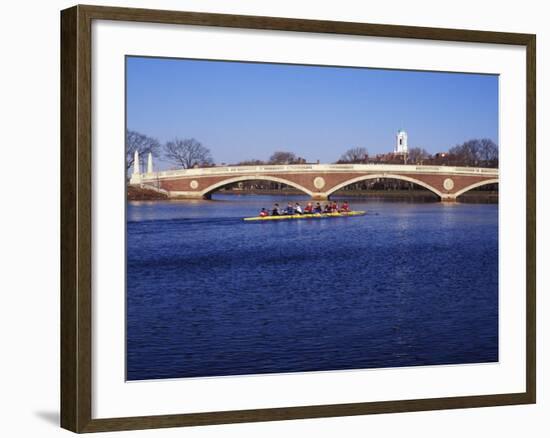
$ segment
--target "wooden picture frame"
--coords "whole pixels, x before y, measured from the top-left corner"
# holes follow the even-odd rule
[[[526,34],[325,21],[282,18],[87,6],[76,6],[61,12],[61,427],[76,432],[90,432],[265,421],[372,414],[536,403],[536,310],[535,269],[536,259],[535,239],[536,197],[535,142],[536,80],[535,75],[536,35]],[[525,46],[526,50],[526,143],[527,147],[526,240],[526,391],[519,393],[324,405],[120,418],[92,419],[92,253],[92,154],[91,150],[92,110],[91,72],[92,68],[91,27],[93,20],[107,20],[302,32],[497,44]]]

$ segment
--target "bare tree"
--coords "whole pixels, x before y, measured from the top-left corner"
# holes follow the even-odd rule
[[[338,161],[338,163],[366,163],[368,160],[368,152],[366,148],[360,147],[355,147],[357,148],[352,148],[348,150],[342,155]]]
[[[425,149],[419,147],[415,147],[408,150],[408,161],[412,164],[418,164],[424,161],[424,160],[428,160],[431,156]]]
[[[134,154],[136,149],[141,156],[150,152],[151,152],[154,157],[158,157],[160,152],[160,144],[157,139],[147,136],[136,131],[126,130],[126,170],[128,173],[134,162]],[[145,163],[144,159],[141,163]]]
[[[449,149],[449,154],[453,157],[455,164],[459,165],[470,166],[476,166],[478,161],[477,146],[474,140],[470,140],[460,145],[457,145]]]
[[[449,154],[452,154],[454,160],[457,165],[472,166],[483,166],[498,167],[498,147],[491,139],[473,139],[465,142],[461,145],[458,145],[449,149]]]
[[[269,160],[269,164],[295,164],[305,162],[304,158],[297,157],[293,152],[275,151],[271,156]]]
[[[480,146],[479,150],[480,158],[483,162],[485,166],[490,167],[498,167],[499,158],[499,154],[498,147],[492,140],[485,138],[480,140]]]
[[[213,165],[213,160],[209,149],[204,146],[198,141],[193,138],[189,139],[183,139],[175,138],[174,140],[167,142],[164,146],[164,156],[170,161],[183,168],[191,168],[197,166],[205,167]]]

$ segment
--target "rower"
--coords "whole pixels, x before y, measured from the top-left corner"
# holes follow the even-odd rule
[[[262,208],[259,214],[260,217],[264,217],[269,216],[269,212],[264,208]]]
[[[295,213],[301,215],[303,214],[303,211],[301,206],[300,203],[296,202],[294,209]]]
[[[277,203],[275,203],[273,208],[272,211],[272,216],[279,216],[280,214],[279,204]]]
[[[294,213],[294,209],[291,203],[289,202],[287,205],[285,212],[286,215],[293,215]]]

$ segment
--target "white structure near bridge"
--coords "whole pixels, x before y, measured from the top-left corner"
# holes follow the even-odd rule
[[[397,132],[396,137],[396,145],[394,149],[394,153],[396,154],[403,155],[408,153],[408,136],[406,132],[401,129]]]

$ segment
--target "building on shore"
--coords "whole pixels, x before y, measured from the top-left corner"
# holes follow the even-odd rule
[[[403,129],[399,129],[396,135],[396,145],[394,149],[394,154],[399,155],[404,155],[408,153],[408,138],[407,133]]]

